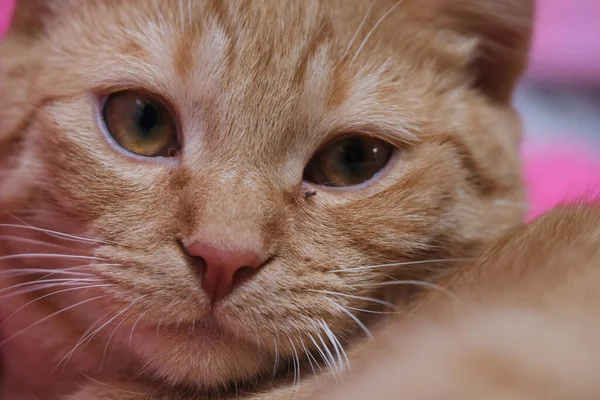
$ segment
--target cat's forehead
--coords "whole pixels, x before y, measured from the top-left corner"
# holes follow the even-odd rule
[[[392,125],[389,115],[381,115],[381,98],[389,94],[381,89],[382,79],[393,69],[385,52],[380,57],[354,58],[365,40],[366,20],[373,26],[396,1],[382,1],[374,8],[368,0],[334,1],[217,1],[183,0],[179,1],[142,1],[97,3],[89,8],[75,6],[75,25],[81,37],[69,37],[69,48],[88,88],[140,88],[161,96],[173,106],[193,144],[194,140],[204,140],[203,145],[232,154],[225,146],[235,146],[257,155],[268,154],[272,161],[273,154],[294,153],[294,145],[303,150],[308,142],[319,142],[328,132],[352,129],[354,125],[375,123],[378,118],[390,126],[408,126],[407,121]],[[375,47],[382,47],[372,38]]]

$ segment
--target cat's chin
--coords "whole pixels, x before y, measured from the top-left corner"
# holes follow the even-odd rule
[[[151,374],[172,384],[198,387],[202,389],[215,389],[226,386],[232,382],[241,382],[248,381],[272,369],[274,358],[264,349],[216,329],[208,323],[203,322],[192,325],[173,328],[162,328],[157,332],[156,327],[143,327],[137,335],[132,349],[144,364],[142,373]]]

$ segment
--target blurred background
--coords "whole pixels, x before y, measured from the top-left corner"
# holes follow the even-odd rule
[[[600,0],[539,0],[537,4],[535,32],[530,67],[516,98],[517,105],[522,111],[528,133],[532,139],[549,140],[560,138],[564,135],[572,139],[591,141],[596,145],[600,145]]]
[[[561,201],[579,199],[583,196],[589,199],[600,196],[600,0],[537,0],[534,35],[530,65],[515,98],[516,107],[521,111],[525,128],[525,138],[523,146],[523,156],[525,164],[525,177],[528,186],[532,215],[539,213]]]
[[[600,0],[536,0],[535,29],[530,66],[515,97],[515,104],[523,116],[525,135],[522,149],[525,168],[525,178],[529,192],[530,216],[536,215],[560,201],[600,196]],[[0,0],[0,36],[6,28],[14,0]]]

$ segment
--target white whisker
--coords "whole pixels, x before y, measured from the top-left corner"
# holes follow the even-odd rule
[[[77,269],[89,268],[96,267],[119,267],[123,265],[121,264],[109,263],[92,263],[90,264],[86,264],[62,269],[52,270],[55,271],[71,271]],[[59,273],[61,272],[52,272],[42,277],[42,279]],[[90,272],[89,276],[96,276],[95,274],[91,273]]]
[[[180,19],[181,29],[183,32],[184,28],[184,14],[182,0],[179,0],[179,5]]]
[[[101,330],[117,318],[124,313],[130,310],[134,305],[134,304],[145,296],[141,296],[133,302],[130,305],[123,309],[94,331],[88,335],[78,342],[70,352],[61,359],[54,369],[53,372],[68,358],[84,343],[87,341],[91,341]]]
[[[315,375],[316,377],[316,371],[313,362],[314,360],[320,370],[321,369],[319,363],[315,360],[313,356],[308,350],[305,345],[304,341],[300,338],[300,342],[302,346],[304,352],[306,356],[312,371],[314,377]]]
[[[148,311],[144,311],[138,318],[133,325],[131,330],[129,338],[128,347],[131,348],[132,341],[134,332],[137,325],[144,316],[145,315],[146,315]]]
[[[102,296],[98,296],[85,300],[64,308],[58,311],[53,313],[50,315],[39,320],[25,328],[24,328],[0,342],[0,347],[4,345],[18,336],[50,319],[55,316],[70,310],[74,308],[90,302],[96,300],[107,297],[103,295]]]
[[[134,378],[134,379],[138,379],[149,369],[152,362],[153,361],[160,355],[158,354],[157,354],[145,363],[142,367],[140,371]]]
[[[0,290],[0,294],[11,291],[16,288],[31,286],[46,284],[51,283],[59,283],[63,282],[68,283],[77,283],[81,282],[86,283],[101,281],[102,280],[99,278],[62,278],[60,279],[49,279],[41,281],[35,280],[37,281],[30,281],[17,284],[4,288]]]
[[[464,262],[473,261],[473,258],[452,258],[450,259],[439,259],[423,260],[392,263],[372,265],[360,266],[358,267],[346,268],[330,271],[328,271],[334,273],[339,272],[351,272],[363,270],[391,267],[414,265],[434,263],[451,262]]]
[[[157,339],[159,338],[159,334],[162,321],[164,317],[165,316],[161,316],[157,325],[156,333],[156,337]]]
[[[343,54],[342,59],[346,57],[347,54],[352,46],[358,35],[364,26],[367,20],[374,5],[376,0],[371,0],[371,2],[357,29],[351,39],[346,48],[344,53]]]
[[[350,294],[336,292],[324,290],[311,290],[309,291],[323,294],[327,294],[340,297],[343,297],[370,302],[382,305],[395,309],[397,307],[395,304],[382,300],[374,298],[366,297],[362,296],[358,296]]]
[[[335,372],[332,367],[331,363],[325,353],[317,342],[312,334],[309,334],[310,338],[314,345],[321,358],[325,363],[326,367],[334,372]],[[317,330],[314,332],[318,334]]]
[[[393,281],[382,282],[367,284],[363,284],[349,285],[347,286],[352,288],[365,287],[379,287],[401,285],[406,285],[417,286],[438,291],[446,295],[454,300],[459,301],[459,298],[450,291],[441,286],[437,284],[425,281],[413,280],[398,280],[394,279]]]
[[[345,306],[346,309],[355,311],[363,313],[377,314],[384,315],[397,315],[398,313],[399,312],[380,311],[370,310],[358,308],[347,306]]]
[[[357,323],[357,324],[364,332],[368,337],[371,341],[373,338],[373,336],[369,329],[364,325],[364,323],[344,307],[329,298],[327,298],[331,303],[345,313]]]
[[[13,277],[27,275],[31,275],[45,273],[60,274],[78,276],[86,276],[91,277],[95,275],[82,272],[73,272],[66,269],[56,269],[34,268],[16,268],[12,269],[0,270],[0,276],[8,276]]]
[[[97,261],[106,261],[105,259],[97,257],[90,256],[76,255],[58,254],[48,253],[25,253],[21,254],[13,254],[0,257],[0,261],[13,260],[11,259],[34,258],[48,258],[71,259],[79,259]]]
[[[343,372],[347,368],[350,373],[350,363],[346,353],[343,347],[338,339],[329,326],[325,321],[321,320],[320,323],[329,338],[335,349],[339,364]]]
[[[82,243],[94,243],[109,244],[113,244],[122,245],[116,242],[105,240],[92,238],[65,233],[49,229],[41,228],[33,226],[29,224],[24,223],[24,225],[16,224],[0,224],[0,228],[12,228],[32,230],[44,233],[54,237],[69,241],[74,241]]]
[[[149,395],[148,393],[140,392],[136,392],[118,389],[104,382],[99,381],[88,376],[89,375],[82,374],[83,376],[93,382],[109,388],[114,391],[117,392],[136,395],[145,395],[145,396]]]
[[[395,8],[403,2],[403,0],[399,0],[376,22],[375,24],[365,37],[358,48],[350,62],[352,64],[363,49],[366,43],[382,22],[393,12]]]
[[[300,380],[300,362],[296,348],[292,340],[288,336],[288,339],[292,347],[294,354],[293,364],[294,368],[294,378],[293,387],[296,388],[299,386]]]
[[[278,332],[279,331],[275,330],[274,345],[275,349],[274,364],[273,368],[272,377],[274,379],[276,375],[279,368],[279,361],[280,354],[279,356],[278,341]]]
[[[336,362],[332,352],[331,351],[325,342],[319,330],[319,327],[313,321],[313,325],[315,326],[315,333],[317,334],[318,338],[321,343],[328,360],[327,363],[329,370],[331,370],[337,378],[338,372],[339,365]]]
[[[48,289],[68,286],[72,286],[81,287],[81,282],[60,282],[58,283],[41,284],[37,286],[31,286],[21,290],[4,294],[0,296],[1,299],[6,299],[18,296],[24,294],[42,290]],[[103,287],[114,286],[111,284],[106,284],[101,286]],[[94,287],[102,287],[95,283]]]
[[[0,235],[0,240],[5,241],[12,241],[27,244],[37,245],[64,250],[66,249],[70,249],[68,246],[60,245],[39,240],[9,235]]]
[[[123,318],[115,328],[111,334],[108,338],[104,348],[102,358],[100,370],[102,371],[104,366],[105,357],[108,350],[109,345],[111,341],[111,340],[116,333],[117,331],[123,324],[127,319],[128,318]],[[108,365],[110,365],[110,359],[109,357]]]
[[[62,293],[78,290],[88,289],[93,288],[104,287],[115,286],[112,284],[101,284],[99,285],[93,285],[83,286],[72,288],[64,289],[44,295],[33,300],[23,305],[6,317],[2,323],[0,323],[0,328],[12,317],[20,311],[30,305],[38,301],[48,297],[56,295]]]

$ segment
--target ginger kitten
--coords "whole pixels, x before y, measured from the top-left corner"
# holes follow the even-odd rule
[[[342,375],[347,369],[344,350],[389,313],[391,305],[401,309],[420,286],[393,283],[399,280],[433,280],[478,253],[484,245],[522,220],[522,209],[505,205],[522,199],[517,149],[521,124],[510,103],[512,91],[527,59],[532,6],[524,0],[336,0],[324,1],[20,0],[11,30],[0,48],[0,296],[3,366],[0,397],[58,399],[88,382],[135,379],[150,390],[154,387],[226,396],[275,379],[294,387],[313,371],[330,369]]]

